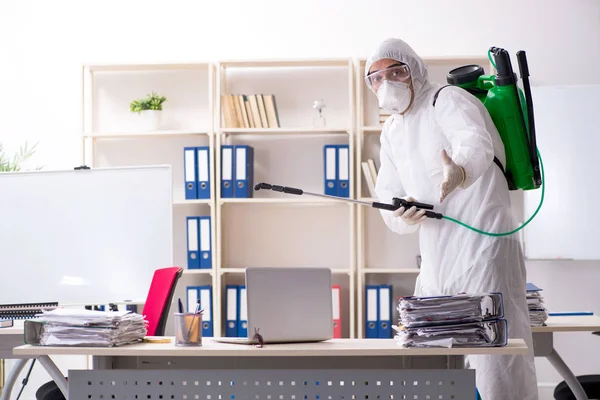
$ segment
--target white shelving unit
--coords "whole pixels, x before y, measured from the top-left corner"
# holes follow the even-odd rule
[[[211,199],[185,200],[183,176],[183,147],[188,146],[209,146],[211,150],[210,157],[211,171],[214,165],[214,92],[215,67],[213,63],[119,65],[84,65],[82,76],[82,164],[92,168],[160,164],[171,164],[173,173],[173,264],[184,268],[184,274],[177,287],[174,299],[181,298],[185,303],[186,293],[185,286],[192,285],[210,284],[215,288],[218,281],[213,259],[213,270],[187,269],[186,232],[186,216],[207,215],[211,216],[211,249],[216,247],[216,232],[215,187],[214,174],[211,174]],[[129,111],[129,103],[134,99],[143,97],[153,91],[168,98],[163,105],[163,126],[154,131],[145,131],[137,129],[138,116]],[[171,315],[167,324],[167,334],[171,331],[173,323]]]
[[[332,270],[334,283],[342,287],[342,337],[364,338],[364,286],[370,283],[392,283],[394,298],[412,293],[415,279],[419,272],[416,258],[419,252],[417,235],[399,236],[389,231],[383,222],[378,210],[339,200],[308,196],[297,196],[262,190],[254,193],[252,198],[221,198],[221,146],[232,144],[248,144],[254,148],[254,183],[262,182],[300,188],[309,192],[324,193],[323,164],[323,144],[348,144],[350,149],[350,198],[372,202],[363,175],[360,162],[372,158],[379,167],[379,135],[381,131],[376,98],[364,84],[365,59],[344,59],[282,60],[240,60],[198,63],[130,65],[88,65],[83,68],[82,164],[92,167],[101,167],[168,163],[173,166],[174,206],[174,264],[184,268],[185,273],[177,288],[176,296],[185,298],[185,286],[208,284],[213,286],[213,329],[216,336],[224,335],[225,307],[225,284],[243,284],[244,268],[250,266],[326,266]],[[229,94],[271,94],[275,96],[280,125],[276,128],[230,128],[225,125],[222,96]],[[211,198],[206,200],[185,200],[183,184],[183,146],[210,145]],[[213,269],[208,270],[188,270],[187,262],[185,216],[210,214]],[[168,98],[163,109],[167,122],[163,130],[146,132],[135,129],[135,114],[129,113],[129,102],[152,91]],[[445,83],[445,75],[450,69],[475,62],[492,72],[486,55],[479,57],[424,57],[432,81]],[[325,102],[326,127],[312,127],[313,101],[323,98]]]
[[[218,63],[217,100],[223,95],[254,94],[271,94],[275,96],[279,122],[278,128],[226,128],[225,117],[215,119],[218,125],[216,142],[217,166],[221,165],[221,145],[248,144],[254,148],[254,183],[262,182],[298,187],[311,192],[323,193],[323,145],[330,143],[348,143],[350,148],[350,171],[354,171],[354,79],[352,58],[326,60],[287,60],[225,61]],[[253,198],[221,198],[218,192],[217,262],[220,280],[219,286],[223,291],[227,283],[238,284],[243,282],[243,266],[327,266],[333,271],[333,283],[342,285],[342,329],[344,337],[355,338],[354,300],[355,286],[355,261],[353,253],[355,240],[354,205],[341,201],[316,197],[288,195],[269,191],[254,192]],[[315,112],[312,108],[313,101],[325,98],[334,115],[325,112],[327,122],[325,127],[313,127],[312,118]],[[328,242],[332,249],[346,248],[336,254],[323,254]],[[245,238],[253,233],[252,225],[262,225],[249,243]],[[223,115],[223,101],[217,101],[217,116]],[[315,238],[306,237],[312,226],[316,230]],[[237,222],[243,219],[241,233],[235,231]],[[221,181],[221,170],[216,168],[216,181]],[[350,192],[354,193],[354,181],[351,173]],[[332,232],[333,240],[329,240],[325,229]],[[220,308],[223,319],[225,310],[222,302]],[[340,235],[346,236],[344,245]]]

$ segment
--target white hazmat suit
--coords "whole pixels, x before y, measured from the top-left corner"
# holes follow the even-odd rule
[[[385,122],[381,135],[380,168],[375,190],[379,201],[391,203],[393,197],[405,198],[410,197],[417,201],[434,205],[434,210],[487,232],[505,232],[514,229],[508,186],[502,171],[493,161],[495,155],[505,166],[505,151],[500,137],[483,103],[461,88],[449,86],[440,90],[434,107],[433,98],[440,85],[430,83],[425,64],[409,45],[399,39],[386,39],[366,62],[365,73],[368,74],[372,64],[381,59],[392,59],[408,65],[414,93],[412,105],[404,115],[395,113]],[[526,268],[520,244],[515,236],[495,237],[479,234],[448,220],[426,219],[420,216],[412,220],[400,217],[389,211],[381,210],[382,217],[389,229],[399,234],[418,232],[422,260],[414,294],[419,296],[446,295],[464,293],[503,292],[509,338],[522,338],[532,350],[532,335],[526,300]],[[476,384],[483,400],[538,400],[534,356],[531,349],[528,356],[472,356],[467,359],[468,367],[476,369]],[[440,189],[444,176],[443,149],[456,164],[464,169],[458,186],[441,201]]]

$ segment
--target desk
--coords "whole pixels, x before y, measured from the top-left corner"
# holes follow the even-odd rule
[[[205,337],[202,347],[176,347],[171,343],[144,343],[115,348],[53,347],[24,345],[13,349],[16,356],[37,358],[59,386],[67,399],[96,398],[131,398],[196,399],[293,399],[329,400],[355,396],[362,399],[405,395],[409,398],[439,397],[461,399],[475,398],[475,370],[464,369],[464,356],[475,354],[526,354],[527,348],[523,340],[511,340],[507,347],[489,348],[401,348],[394,339],[335,339],[320,343],[268,344],[263,348],[238,344],[222,344]],[[49,358],[54,355],[85,355],[93,357],[94,370],[69,370],[69,385]]]
[[[575,396],[577,400],[589,400],[582,387],[571,370],[569,369],[553,346],[553,334],[563,332],[587,332],[600,331],[600,317],[595,316],[579,316],[549,317],[546,323],[547,326],[532,328],[534,344],[534,354],[538,357],[546,357],[568,385]]]

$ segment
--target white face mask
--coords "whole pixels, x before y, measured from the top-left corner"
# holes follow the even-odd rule
[[[393,113],[403,113],[408,107],[411,100],[411,91],[408,84],[401,82],[392,82],[385,80],[377,92],[377,96],[379,101],[379,107]]]

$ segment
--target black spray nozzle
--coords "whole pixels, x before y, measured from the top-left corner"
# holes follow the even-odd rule
[[[255,191],[257,191],[261,189],[271,190],[284,193],[290,194],[301,195],[303,194],[303,190],[295,188],[282,186],[278,185],[273,185],[266,183],[260,182],[262,183],[257,183],[254,187]]]
[[[497,47],[490,47],[490,51],[494,59],[495,66],[497,71],[495,78],[496,85],[501,86],[509,85],[517,83],[517,77],[513,70],[511,62],[509,53],[505,49]]]
[[[401,207],[403,207],[407,210],[415,206],[418,210],[423,209],[427,210],[424,215],[429,218],[440,219],[444,218],[442,214],[431,211],[429,211],[434,209],[433,205],[422,203],[416,202],[412,202],[399,198],[393,198],[393,204],[382,203],[374,202],[372,205],[374,208],[383,209],[391,211],[395,211]]]

